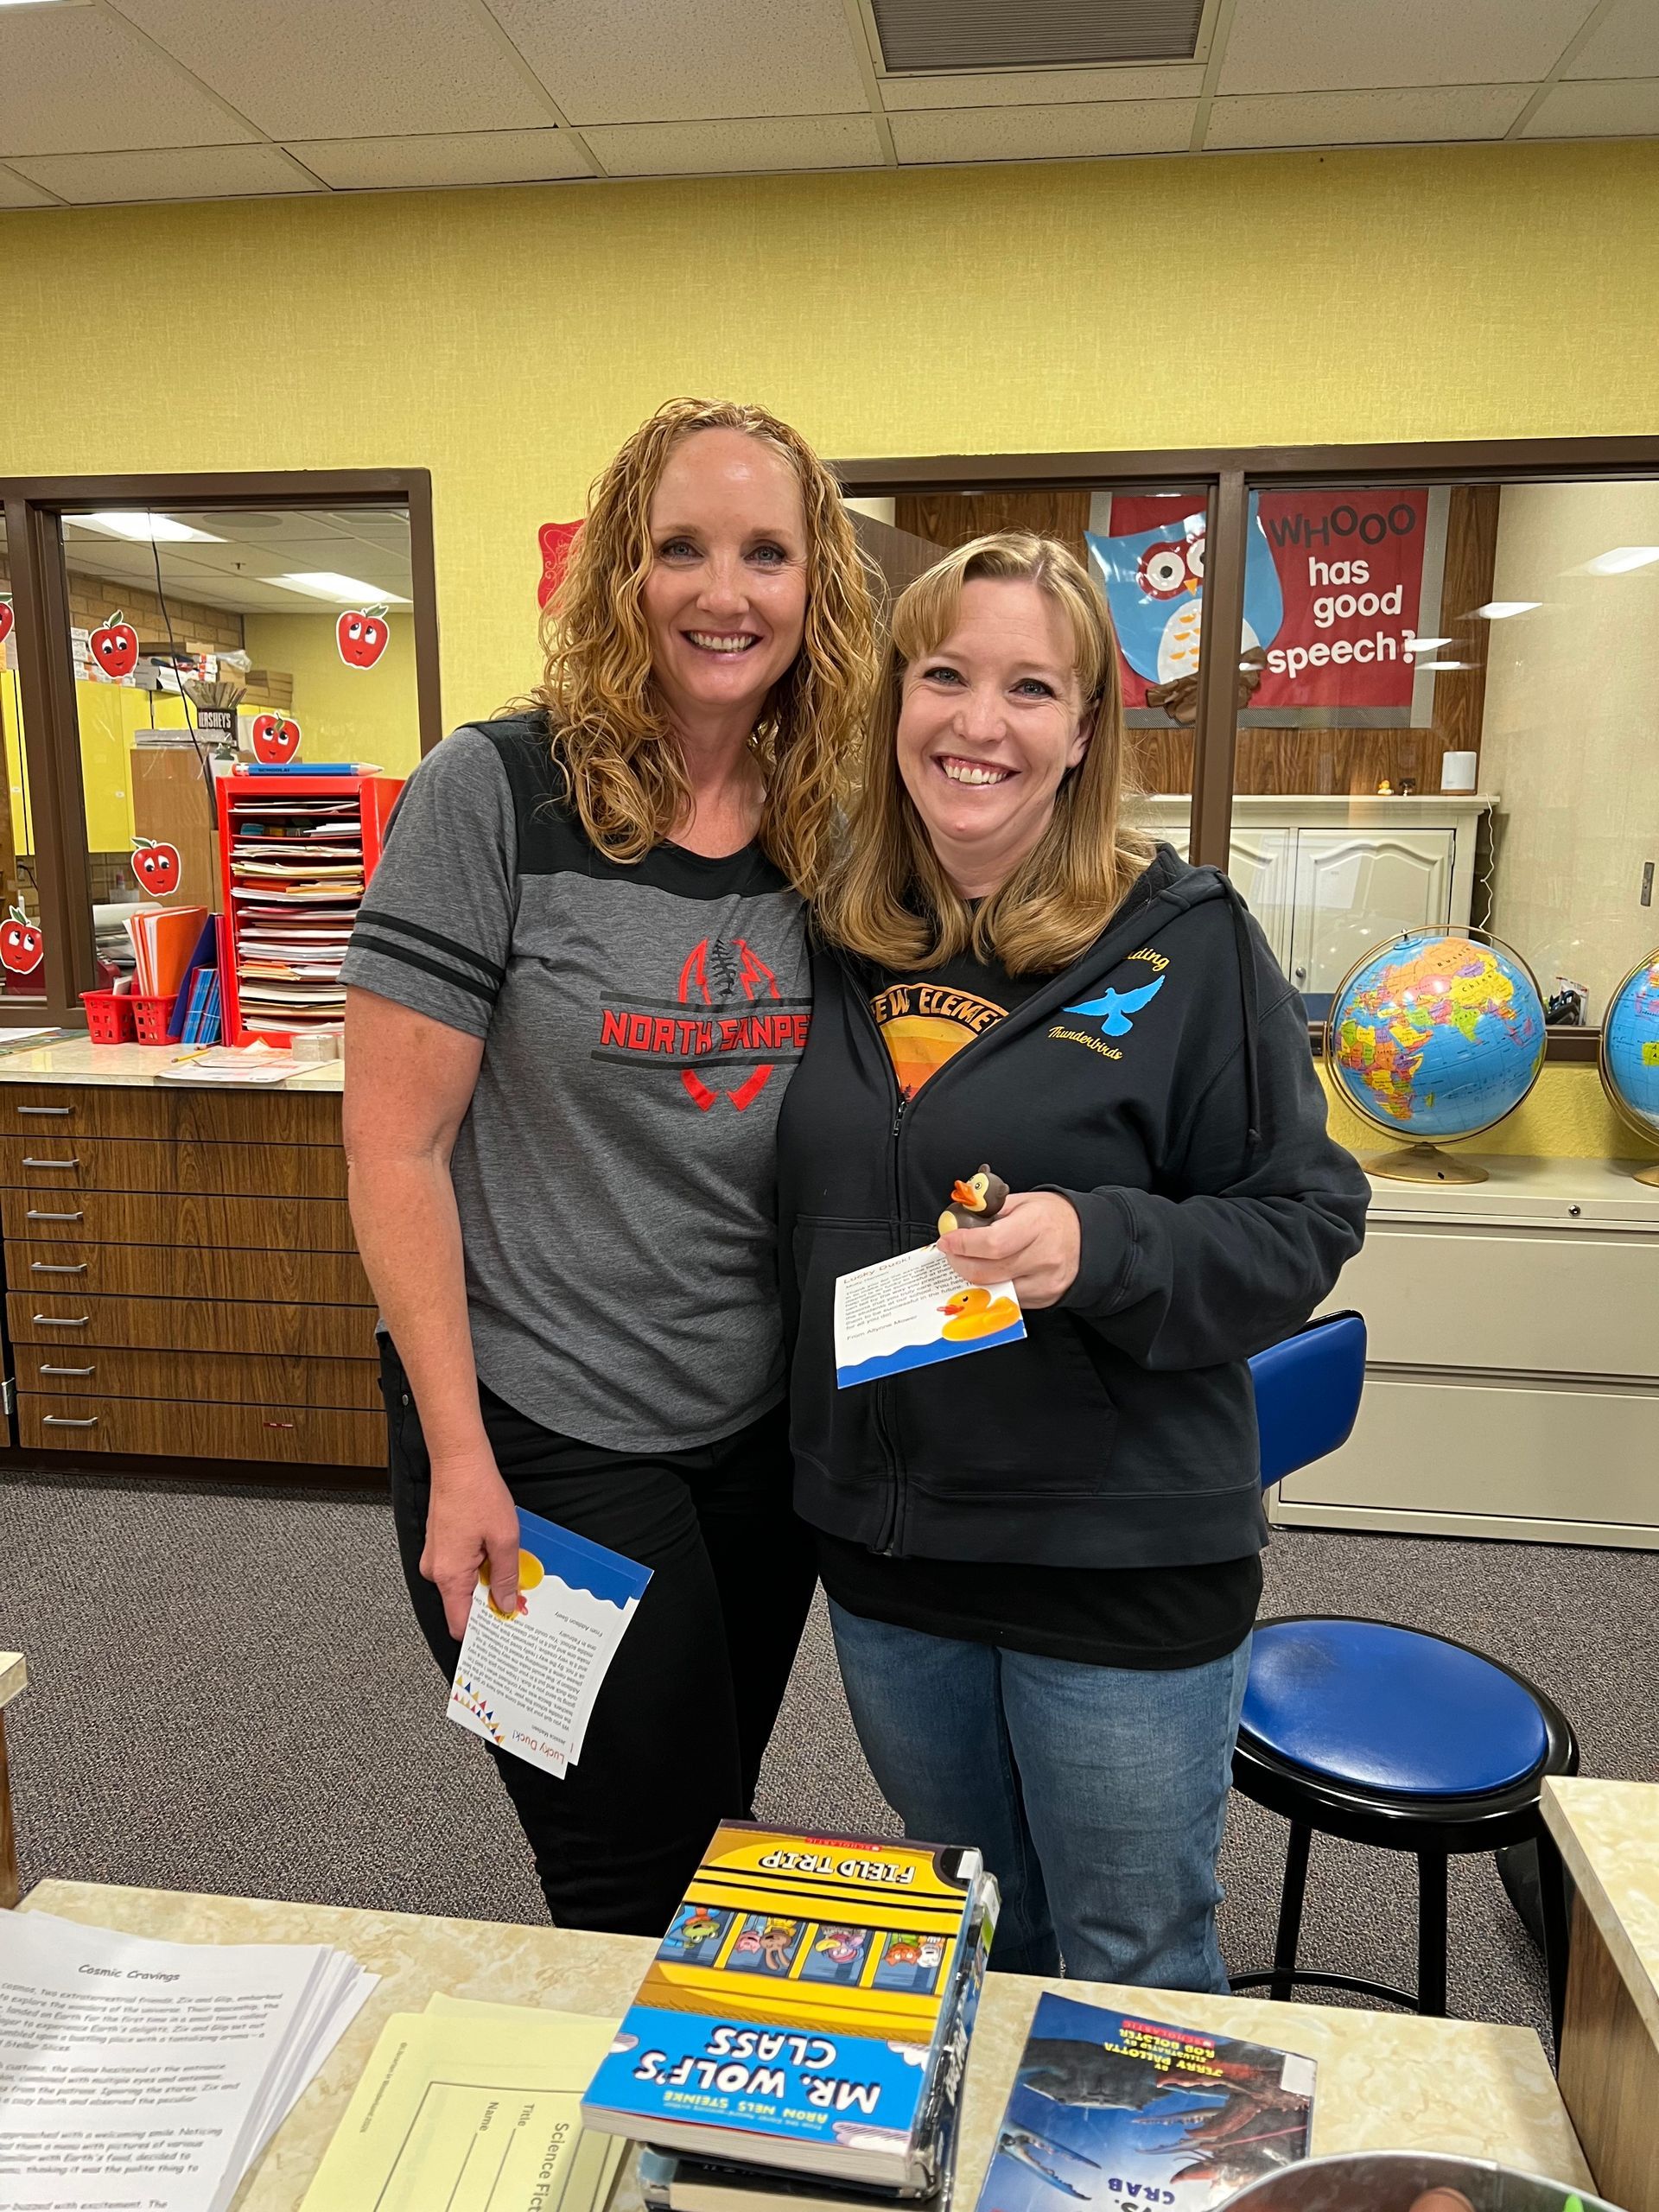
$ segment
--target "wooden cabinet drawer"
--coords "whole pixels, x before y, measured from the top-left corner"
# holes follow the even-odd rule
[[[19,1442],[25,1448],[161,1454],[332,1465],[385,1465],[387,1444],[385,1420],[379,1414],[287,1405],[261,1406],[205,1403],[190,1401],[47,1396],[24,1392],[17,1397]]]
[[[111,1348],[83,1341],[57,1344],[16,1344],[13,1348],[17,1389],[25,1393],[181,1400],[221,1404],[277,1404],[377,1411],[381,1406],[378,1364],[366,1360]]]
[[[374,1305],[360,1262],[353,1254],[239,1249],[170,1244],[158,1246],[12,1241],[4,1245],[7,1286],[13,1290],[80,1291],[173,1300],[249,1300],[321,1305]]]
[[[89,1135],[123,1138],[192,1138],[198,1141],[289,1145],[334,1145],[340,1140],[340,1095],[264,1090],[245,1091],[85,1084],[0,1083],[0,1134]]]
[[[348,1209],[343,1200],[90,1191],[0,1191],[0,1219],[7,1239],[158,1245],[179,1244],[261,1249],[282,1248],[302,1251],[352,1252],[354,1249]]]
[[[203,1142],[192,1139],[102,1138],[62,1131],[24,1136],[0,1134],[0,1185],[22,1190],[191,1192],[246,1197],[271,1195],[340,1199],[346,1195],[346,1157],[338,1145],[287,1146],[262,1142]]]
[[[236,1300],[220,1300],[14,1290],[7,1295],[8,1327],[14,1344],[94,1345],[176,1351],[239,1351],[355,1360],[374,1358],[374,1309],[367,1306],[281,1304]]]

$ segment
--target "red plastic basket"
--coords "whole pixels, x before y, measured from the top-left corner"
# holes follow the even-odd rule
[[[143,1045],[168,1046],[176,1041],[168,1033],[177,995],[156,996],[132,994],[126,1001],[133,1007],[137,1042]]]
[[[87,1014],[89,1042],[102,1045],[113,1045],[134,1041],[133,998],[127,995],[118,995],[111,990],[86,992],[80,995]]]

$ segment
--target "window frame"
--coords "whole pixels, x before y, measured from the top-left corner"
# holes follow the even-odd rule
[[[17,1011],[69,1029],[86,1027],[79,993],[92,987],[95,976],[91,887],[61,520],[75,510],[140,506],[152,509],[397,505],[406,507],[410,522],[413,640],[421,753],[428,753],[443,735],[430,473],[423,467],[354,470],[222,472],[0,478],[11,582],[19,694],[35,829],[35,867],[45,944],[43,998],[12,1001]]]
[[[1189,849],[1194,862],[1226,868],[1230,852],[1237,728],[1236,654],[1211,650],[1217,636],[1240,637],[1243,619],[1249,499],[1254,490],[1363,489],[1376,486],[1659,479],[1659,435],[1075,453],[969,454],[853,459],[829,463],[849,498],[889,498],[904,493],[1098,487],[1138,493],[1155,491],[1173,483],[1207,490],[1209,510]],[[1598,1060],[1600,1027],[1547,1030],[1548,1060],[1582,1064]],[[1318,1052],[1324,1024],[1310,1024],[1310,1038]]]

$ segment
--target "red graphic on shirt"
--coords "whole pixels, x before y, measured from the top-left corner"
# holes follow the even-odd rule
[[[759,995],[758,986],[764,984],[766,995],[774,1001],[781,997],[774,972],[754,954],[744,938],[733,938],[728,944],[720,939],[714,947],[718,981],[730,987],[734,963],[736,970],[735,980],[751,1003]],[[682,968],[677,993],[681,1004],[691,1004],[694,988],[707,1007],[715,1004],[709,983],[710,941],[706,938],[695,947]],[[775,1070],[772,1063],[759,1065],[738,1088],[725,1094],[736,1110],[742,1113],[761,1092]],[[700,1110],[707,1114],[715,1104],[718,1096],[691,1069],[682,1071],[682,1084]],[[728,987],[721,996],[728,1002],[733,995]]]

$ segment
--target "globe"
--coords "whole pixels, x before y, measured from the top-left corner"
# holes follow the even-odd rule
[[[1424,929],[1407,933],[1365,956],[1333,996],[1325,1038],[1327,1066],[1342,1096],[1371,1126],[1412,1141],[1411,1147],[1365,1162],[1370,1172],[1416,1180],[1472,1181],[1484,1179],[1484,1171],[1438,1150],[1438,1141],[1466,1138],[1494,1126],[1525,1098],[1542,1064],[1546,1043],[1546,1014],[1537,985],[1519,954],[1483,933]]]
[[[1604,1018],[1599,1055],[1602,1083],[1616,1108],[1632,1128],[1653,1141],[1659,1142],[1659,950],[1655,950],[1636,966],[1612,993]],[[1639,1172],[1638,1179],[1659,1183],[1659,1164]]]

